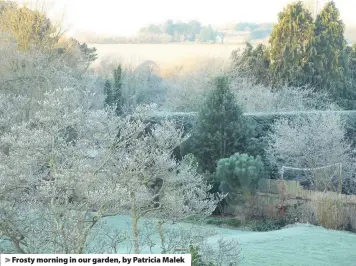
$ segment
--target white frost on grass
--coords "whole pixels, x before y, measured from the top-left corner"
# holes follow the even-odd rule
[[[213,229],[218,233],[208,238],[208,244],[217,246],[216,245],[220,235],[227,240],[236,239],[240,244],[242,259],[240,265],[245,266],[258,266],[262,265],[267,266],[298,266],[311,265],[316,266],[355,265],[356,257],[356,234],[343,231],[330,230],[320,227],[307,224],[297,224],[293,226],[274,231],[266,232],[254,232],[242,231],[224,228],[220,228],[208,225],[199,225],[199,229],[210,231]],[[107,224],[117,228],[125,229],[130,220],[127,216],[108,217]],[[192,227],[192,224],[177,224],[169,225],[170,228],[182,227],[188,229]],[[158,241],[156,246],[153,251],[159,252]],[[142,253],[149,252],[149,250],[142,250]]]

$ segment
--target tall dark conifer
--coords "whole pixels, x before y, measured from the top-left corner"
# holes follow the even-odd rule
[[[313,71],[310,82],[316,89],[329,92],[333,98],[340,101],[347,98],[347,79],[349,75],[348,62],[346,50],[346,42],[344,36],[344,24],[340,18],[340,14],[333,1],[326,4],[322,10],[318,15],[315,22],[314,35],[311,45],[311,54],[310,58],[311,68]]]
[[[215,86],[208,96],[199,113],[196,127],[192,135],[190,145],[190,149],[197,159],[200,167],[202,171],[208,171],[211,173],[215,172],[216,166],[219,159],[228,157],[237,152],[245,151],[246,127],[246,123],[242,114],[242,111],[235,101],[235,97],[230,90],[228,78],[224,77],[219,77],[215,79]]]
[[[311,13],[303,6],[302,2],[296,2],[298,3],[288,5],[279,15],[278,22],[274,27],[269,41],[271,45],[270,55],[271,63],[271,71],[273,75],[274,83],[278,85],[285,84],[294,86],[305,85],[305,66],[308,62],[309,53],[308,49],[312,40],[314,24]]]
[[[122,68],[120,64],[113,72],[113,77],[114,81],[113,82],[113,86],[109,80],[106,80],[106,81],[104,85],[104,92],[106,96],[105,101],[105,102],[107,106],[115,106],[116,114],[121,116],[122,112],[123,103],[122,86]]]

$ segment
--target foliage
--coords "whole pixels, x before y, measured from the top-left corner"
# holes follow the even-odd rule
[[[217,162],[220,158],[224,158],[233,154],[237,151],[244,151],[246,139],[246,125],[240,108],[236,103],[229,87],[229,82],[227,78],[223,76],[215,79],[215,87],[208,96],[199,113],[196,126],[189,141],[188,148],[189,152],[193,153],[198,160],[200,166],[202,171],[208,171],[211,173],[215,172]]]
[[[232,74],[235,78],[251,78],[251,81],[255,84],[262,84],[269,85],[271,82],[271,77],[269,69],[270,64],[269,53],[269,49],[261,43],[254,48],[250,43],[246,43],[245,47],[241,54],[239,50],[232,51],[231,62],[231,70]]]
[[[100,184],[95,184],[95,170],[104,158],[94,161],[91,157],[104,152],[109,147],[102,144],[109,144],[116,135],[116,119],[105,112],[96,110],[90,110],[91,102],[88,91],[80,92],[74,89],[58,89],[54,91],[45,93],[43,101],[37,101],[38,109],[33,112],[31,120],[19,121],[12,121],[12,128],[1,137],[1,142],[7,144],[10,152],[0,154],[2,171],[0,175],[1,207],[1,231],[4,237],[9,240],[13,247],[18,253],[41,253],[64,252],[83,253],[85,248],[88,235],[97,222],[95,216],[91,222],[84,222],[91,216],[90,209],[108,206],[104,201],[115,201],[114,193],[105,199],[105,192],[99,196],[101,189],[105,188],[105,181],[101,180]],[[68,141],[67,136],[64,132],[71,127],[75,129],[74,139]],[[21,113],[21,106],[16,110]]]
[[[326,197],[319,198],[316,202],[316,216],[319,224],[324,227],[335,230],[345,230],[349,224],[348,214],[347,211],[348,209],[344,207],[348,206],[339,199],[333,199]]]
[[[139,105],[146,104],[157,104],[159,107],[163,104],[166,91],[165,86],[163,83],[162,79],[159,75],[159,67],[154,62],[150,61],[146,61],[141,64],[135,68],[128,65],[123,67],[122,78],[123,76],[122,83],[123,107],[123,111],[126,112],[133,110]]]
[[[146,114],[153,112],[151,107],[136,107],[148,99],[137,99],[130,107],[130,115],[117,116],[115,108],[104,106],[105,99],[100,91],[96,89],[96,77],[83,75],[82,67],[96,59],[95,49],[66,39],[65,48],[33,50],[34,44],[22,46],[8,39],[1,42],[0,48],[3,55],[1,62],[0,124],[1,128],[0,143],[0,222],[1,242],[6,242],[7,253],[55,253],[116,252],[117,244],[124,239],[132,244],[134,253],[139,253],[143,245],[141,225],[137,222],[144,217],[158,218],[161,223],[170,220],[178,221],[192,215],[209,216],[224,195],[209,193],[211,187],[196,170],[189,157],[178,161],[172,156],[173,150],[185,140],[183,132],[173,122],[163,121],[152,126],[145,122]],[[155,75],[150,67],[144,65],[132,72],[115,69],[113,88],[123,88],[123,95],[127,97],[128,84],[135,81],[137,86],[156,84],[151,80]],[[128,214],[132,217],[131,235],[115,232],[105,226],[105,217],[114,216],[120,213]],[[228,247],[227,253],[233,250],[224,242],[219,243],[217,251],[209,250],[204,255],[218,254],[218,260],[222,260],[223,247]],[[66,65],[77,51],[73,64]],[[100,244],[94,247],[95,239],[100,239]],[[110,90],[111,84],[107,82],[105,87]],[[129,96],[138,95],[130,90]],[[73,50],[68,52],[71,43]]]
[[[1,143],[7,143],[10,152],[0,154],[2,170],[0,176],[1,232],[19,253],[41,253],[64,252],[81,253],[85,252],[89,235],[102,217],[119,213],[129,213],[132,218],[132,229],[134,250],[137,254],[140,249],[138,237],[138,220],[145,216],[152,216],[163,220],[170,219],[178,220],[200,212],[210,216],[221,196],[207,193],[211,189],[186,161],[178,162],[171,157],[172,150],[183,141],[181,133],[173,124],[167,121],[153,127],[147,132],[147,125],[140,120],[150,110],[146,108],[137,109],[133,115],[118,118],[113,111],[93,109],[91,103],[92,93],[66,88],[44,94],[44,100],[37,102],[39,109],[33,113],[33,119],[15,124],[1,138]],[[76,132],[70,142],[66,133],[71,128]],[[91,210],[96,210],[95,215],[91,214]]]
[[[335,3],[331,1],[325,5],[325,6],[316,18],[313,38],[310,44],[311,54],[310,58],[309,71],[311,75],[310,83],[319,90],[326,90],[332,95],[334,99],[345,98],[350,97],[349,92],[345,91],[346,81],[348,74],[348,68],[346,50],[346,42],[344,36],[344,25],[340,18],[339,12],[335,5]]]
[[[164,102],[166,93],[166,89],[162,79],[159,74],[159,68],[157,64],[151,61],[146,61],[136,66],[132,64],[124,62],[120,60],[110,60],[109,58],[105,60],[99,73],[109,81],[103,84],[104,89],[104,93],[108,95],[105,88],[109,88],[111,86],[110,96],[107,100],[110,102],[109,98],[111,97],[112,104],[118,103],[119,112],[124,114],[132,112],[138,105],[155,104],[160,107]]]
[[[104,84],[104,94],[106,95],[105,100],[105,104],[108,106],[110,106],[112,97],[112,86],[110,81],[108,80],[106,80]]]
[[[78,42],[79,47],[81,56],[80,63],[80,64],[84,64],[86,66],[85,69],[86,70],[92,62],[93,62],[98,58],[97,53],[97,51],[95,47],[89,48],[86,43],[83,43],[81,44]]]
[[[217,36],[217,32],[209,25],[210,26],[204,27],[201,30],[198,38],[200,42],[208,42],[210,41],[215,42],[215,40]]]
[[[106,106],[114,107],[117,115],[121,115],[122,113],[123,98],[122,93],[122,68],[120,64],[116,69],[113,70],[113,77],[114,81],[112,86],[109,80],[106,80],[105,84],[104,85],[104,92],[106,96],[105,101]]]
[[[350,47],[347,47],[347,50],[349,62],[348,62],[349,64],[350,76],[354,86],[355,82],[356,82],[356,44],[355,44]]]
[[[151,24],[146,27],[144,28],[139,29],[141,30],[139,31],[143,33],[147,32],[155,34],[157,34],[161,33],[161,30],[159,26],[157,25]]]
[[[161,25],[150,24],[146,27],[140,29],[140,35],[145,34],[150,34],[154,36],[159,36],[163,35],[170,36],[172,41],[176,42],[193,41],[199,40],[201,42],[215,41],[216,36],[216,32],[210,27],[212,26],[203,27],[199,21],[193,20],[187,23],[180,22],[174,23],[172,20],[168,20]]]
[[[253,231],[264,232],[276,230],[278,230],[286,226],[286,222],[284,218],[272,219],[267,219],[269,218],[261,220],[256,220],[249,223],[248,227],[252,229]]]
[[[265,36],[266,37],[270,34],[274,24],[272,23],[259,23],[261,24],[255,23],[242,22],[236,24],[235,29],[237,31],[248,31],[252,33],[253,32],[258,32],[263,33],[261,32],[269,33]],[[264,37],[260,38],[261,37],[259,37],[255,39],[263,39]]]
[[[88,69],[92,62],[94,62],[97,58],[97,52],[95,47],[89,48],[86,43],[81,43],[77,41],[77,40],[73,38],[69,38],[63,35],[58,41],[55,47],[49,51],[53,58],[59,59],[67,66],[79,73],[80,76],[87,72]]]
[[[9,244],[8,252],[23,253],[73,253],[115,251],[117,244],[128,235],[121,232],[112,232],[105,225],[102,218],[135,210],[129,201],[136,198],[127,196],[125,202],[115,197],[127,192],[124,187],[129,186],[138,190],[136,204],[138,210],[136,218],[132,212],[133,221],[138,221],[142,217],[149,214],[164,220],[168,218],[176,220],[190,215],[189,210],[200,212],[197,204],[193,209],[189,207],[192,198],[203,196],[203,204],[210,202],[206,195],[201,194],[200,189],[210,190],[206,183],[193,185],[193,197],[189,196],[188,202],[182,194],[173,199],[181,186],[187,196],[193,182],[203,179],[200,175],[196,175],[192,184],[189,180],[184,186],[184,180],[195,171],[188,159],[178,162],[172,158],[172,148],[177,146],[183,139],[174,144],[169,140],[169,131],[176,132],[173,137],[181,136],[175,125],[162,121],[147,132],[147,124],[139,120],[152,109],[135,110],[130,117],[117,117],[113,109],[102,110],[101,95],[92,88],[96,86],[91,78],[83,75],[80,77],[60,60],[53,60],[49,54],[38,52],[25,53],[17,51],[15,45],[0,43],[4,57],[1,63],[2,90],[0,100],[1,149],[0,197],[1,238]],[[177,179],[160,185],[161,176],[153,168],[160,168],[164,164],[168,172],[162,175],[165,179],[178,175]],[[92,233],[99,231],[103,232],[99,238],[110,237],[97,246],[91,246],[98,236]],[[201,205],[203,212],[212,212],[220,197],[213,197],[214,204],[209,207]],[[182,200],[182,215],[180,218],[176,200]],[[145,201],[144,195],[155,196],[153,201],[157,201],[159,194],[159,203],[153,203],[149,199]],[[142,239],[136,239],[132,242],[141,247]],[[131,230],[135,234],[141,226],[132,226]],[[174,186],[174,192],[168,192],[168,183]],[[135,184],[135,177],[143,181],[140,185]],[[162,144],[169,149],[165,151],[158,147]],[[169,206],[167,199],[172,198],[174,204]],[[141,141],[147,141],[151,146],[145,146]],[[61,85],[73,88],[58,89]],[[124,180],[124,176],[131,177],[130,181]],[[173,216],[165,216],[172,211]],[[115,193],[120,187],[122,192]],[[141,154],[146,159],[140,160]],[[23,68],[15,68],[22,64]],[[138,233],[138,238],[144,237]]]
[[[237,52],[233,52],[233,68],[244,77],[250,77],[255,84],[272,85],[274,89],[282,90],[286,87],[298,87],[311,86],[317,92],[327,93],[335,103],[346,109],[354,109],[355,105],[356,94],[354,88],[353,59],[354,55],[351,48],[346,46],[344,34],[344,24],[340,18],[340,14],[333,1],[326,4],[314,21],[310,12],[301,1],[287,5],[278,17],[278,23],[274,26],[269,40],[270,46],[268,50],[261,45],[254,48],[249,44],[240,56]]]
[[[265,169],[272,178],[279,176],[278,171],[278,167],[271,163],[265,153],[269,144],[269,137],[273,128],[273,125],[279,121],[286,121],[287,124],[292,125],[298,120],[307,121],[309,116],[314,117],[322,117],[326,124],[329,117],[340,117],[341,121],[344,121],[345,125],[344,131],[345,135],[344,139],[346,143],[351,143],[351,150],[355,147],[356,122],[355,111],[296,111],[294,112],[276,112],[262,113],[264,112],[247,113],[243,114],[247,127],[254,129],[253,134],[249,134],[250,138],[247,145],[248,153],[254,156],[259,155],[263,158]],[[198,114],[194,113],[166,113],[165,111],[164,115],[153,115],[150,119],[155,121],[159,121],[163,118],[167,117],[182,125],[186,129],[186,133],[189,133],[191,129],[195,127]],[[345,178],[343,189],[343,193],[349,194],[356,190],[356,183],[349,179]],[[296,128],[295,132],[303,131]],[[337,123],[333,126],[339,127]],[[317,134],[322,134],[322,132],[317,132]],[[309,134],[314,137],[314,133]],[[283,135],[283,140],[287,137]],[[317,131],[317,126],[316,124],[315,131]],[[190,140],[188,140],[187,147],[188,145]],[[293,102],[295,105],[296,101]]]
[[[264,172],[264,168],[263,163],[260,156],[254,157],[247,154],[241,154],[237,153],[227,158],[219,160],[216,171],[216,175],[217,179],[221,182],[220,188],[224,193],[228,193],[227,199],[230,204],[235,204],[237,199],[238,201],[240,192],[244,198],[250,196],[251,193],[255,193],[260,178],[263,178]]]
[[[117,91],[115,93],[115,97],[117,100],[120,99],[121,94],[122,80],[122,68],[120,64],[117,68],[118,69],[114,69],[114,74],[113,72],[114,80],[114,87]]]
[[[241,251],[239,242],[235,240],[230,240],[226,239],[215,229],[211,227],[204,227],[200,222],[199,224],[187,227],[187,225],[177,225],[173,227],[169,226],[165,226],[162,231],[165,237],[161,239],[163,248],[162,253],[167,254],[172,254],[192,253],[192,260],[197,263],[192,265],[209,265],[220,266],[231,265],[231,266],[239,264]],[[150,227],[148,223],[147,228],[154,228],[153,223]],[[211,239],[214,239],[215,245],[211,244]],[[198,264],[200,263],[207,263],[205,264]],[[150,241],[149,237],[147,240]]]
[[[26,7],[19,7],[13,4],[9,4],[5,2],[3,5],[0,15],[0,28],[2,32],[9,33],[16,40],[18,47],[21,51],[27,51],[30,49],[52,49],[57,43],[62,33],[59,27],[53,25],[49,18],[42,12],[36,10],[32,10]]]
[[[272,28],[259,28],[261,29],[256,29],[252,31],[249,35],[249,39],[250,41],[254,40],[258,40],[267,38],[271,34],[272,30]]]
[[[25,52],[18,51],[16,44],[7,42],[2,39],[0,41],[0,50],[2,57],[0,64],[0,82],[2,96],[0,99],[1,113],[3,114],[0,119],[2,129],[6,131],[12,123],[31,119],[38,108],[38,101],[43,100],[44,94],[62,86],[80,89],[86,88],[98,97],[91,99],[91,104],[97,106],[101,104],[100,97],[96,88],[96,80],[94,75],[90,76],[86,74],[80,75],[79,71],[75,68],[68,67],[61,58],[55,57],[48,53],[32,50]],[[12,107],[20,109],[16,111],[11,111]]]
[[[223,218],[217,217],[212,216],[207,218],[203,221],[207,224],[209,224],[219,226],[225,226],[234,227],[236,228],[241,226],[242,224],[242,222],[236,218],[232,217],[230,218],[229,216],[228,218],[222,217]]]
[[[281,87],[277,90],[270,86],[255,83],[256,79],[234,77],[231,83],[231,90],[235,95],[237,103],[240,105],[244,112],[249,113],[256,113],[261,114],[289,112],[305,112],[319,110],[323,111],[334,110],[340,110],[341,108],[337,106],[326,92],[318,91],[309,86],[297,87]]]
[[[236,24],[235,29],[237,31],[252,31],[260,27],[260,25],[256,23],[248,23],[244,22],[246,23],[240,23]]]
[[[346,82],[348,97],[344,97],[341,99],[341,103],[344,107],[346,109],[351,110],[355,110],[356,108],[355,94],[356,82],[356,46],[354,43],[354,45],[346,47],[346,52],[348,60],[348,67],[349,75]]]
[[[342,168],[343,180],[345,181],[352,177],[354,166],[352,157],[353,153],[349,142],[346,138],[346,133],[345,122],[338,113],[311,113],[296,117],[292,120],[280,119],[274,123],[268,136],[268,145],[266,148],[266,155],[271,165],[279,170],[283,165],[287,166],[301,168],[313,168],[320,167],[337,163],[342,163]],[[329,173],[325,178],[314,180],[324,187],[329,184],[332,173]],[[328,180],[324,180],[327,176]]]
[[[199,248],[192,245],[189,246],[189,251],[191,255],[192,261],[192,266],[214,266],[214,264],[212,262],[208,263],[203,262],[202,256],[199,251]]]
[[[174,69],[172,74],[165,76],[164,81],[163,80],[167,93],[165,99],[165,103],[163,106],[164,110],[183,112],[194,112],[199,111],[207,95],[212,89],[214,85],[211,77],[218,74],[226,72],[225,62],[221,59],[217,58],[207,59],[208,58],[194,60],[193,67],[178,68]],[[187,65],[188,61],[183,63]]]
[[[43,11],[33,10],[25,6],[21,7],[14,3],[3,1],[2,4],[3,6],[0,15],[0,32],[8,38],[7,43],[16,43],[18,49],[23,52],[27,52],[40,51],[50,55],[49,59],[62,60],[64,64],[76,71],[81,75],[85,74],[91,63],[97,59],[96,48],[89,48],[86,43],[80,44],[76,39],[64,37],[61,25],[53,23]]]
[[[305,69],[308,62],[309,52],[309,45],[312,40],[314,27],[312,15],[304,6],[301,1],[296,3],[287,5],[284,9],[278,16],[278,24],[275,25],[269,40],[271,47],[270,53],[271,59],[271,71],[272,71],[275,84],[285,84],[295,86],[305,85]]]
[[[240,254],[241,252],[239,242],[235,240],[231,239],[229,240],[225,239],[221,236],[217,241],[217,247],[216,251],[209,246],[201,246],[201,251],[205,259],[204,260],[209,262],[208,265],[225,266],[225,265],[230,266],[234,266],[239,265],[240,261]]]

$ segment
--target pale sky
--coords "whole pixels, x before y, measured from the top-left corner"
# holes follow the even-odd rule
[[[64,12],[64,18],[66,23],[69,27],[70,32],[81,31],[87,31],[104,34],[117,35],[133,35],[137,32],[139,28],[151,23],[155,24],[162,23],[168,19],[187,21],[196,19],[205,24],[217,25],[232,22],[276,22],[278,14],[286,4],[294,1],[288,0],[178,0],[44,0],[50,2],[49,6],[52,12],[57,15]],[[335,0],[336,6],[339,8],[342,18],[346,24],[356,24],[356,0]],[[306,1],[319,2],[319,7],[327,0],[304,0]]]

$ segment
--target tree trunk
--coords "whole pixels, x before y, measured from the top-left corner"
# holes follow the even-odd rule
[[[157,231],[158,231],[161,243],[162,254],[165,254],[166,252],[165,244],[165,240],[162,228],[162,226],[164,223],[164,221],[159,221],[157,225]]]
[[[132,229],[133,237],[134,254],[138,254],[140,253],[139,249],[138,238],[138,230],[137,225],[139,217],[137,217],[137,213],[135,201],[135,196],[134,192],[130,192],[131,208]]]

